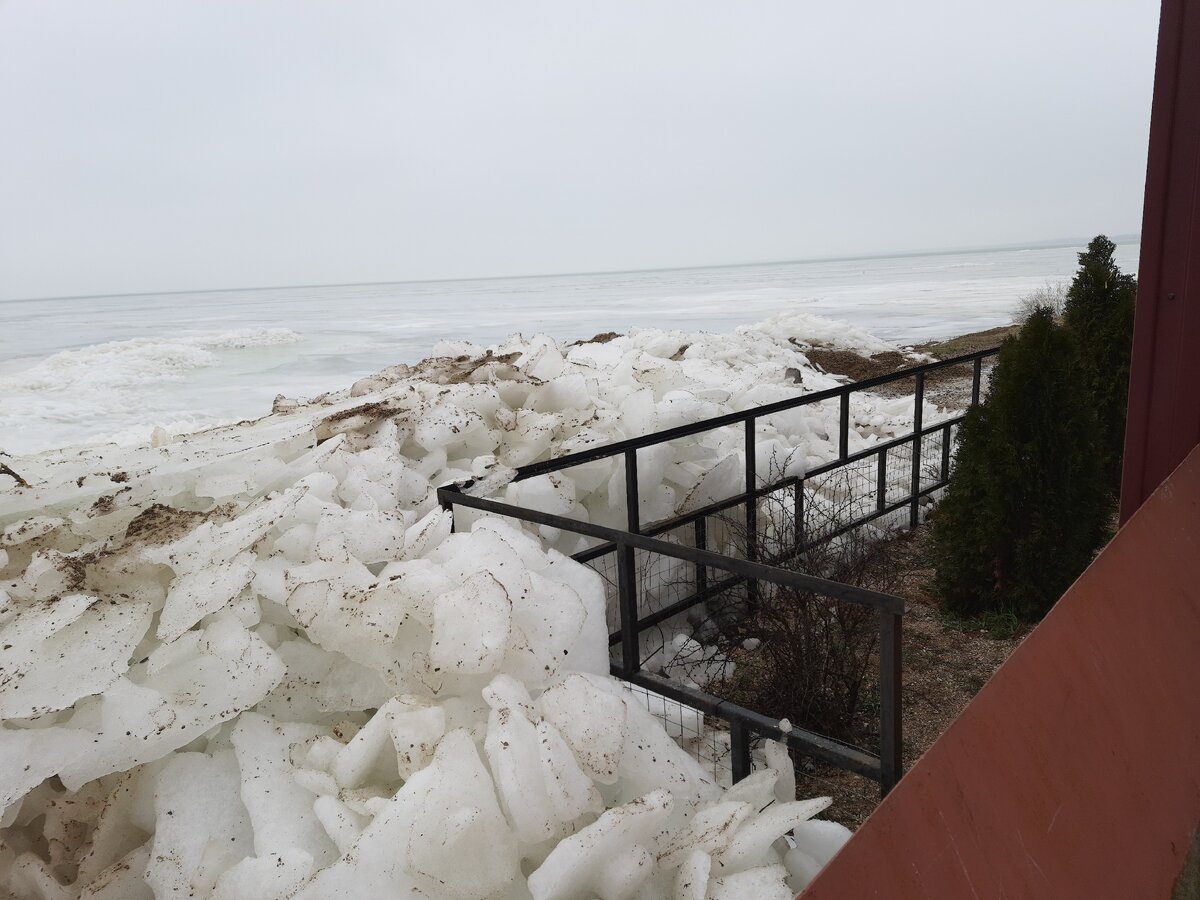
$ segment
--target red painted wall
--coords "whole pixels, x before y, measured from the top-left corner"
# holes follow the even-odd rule
[[[1168,897],[1200,819],[1200,451],[1198,447],[1144,504],[945,733],[904,778],[802,897],[806,900],[846,900],[850,898],[1024,898],[1141,900]]]
[[[1192,0],[1163,0],[1148,156],[1147,176],[1122,491],[1121,518],[1123,522],[1200,440],[1200,4]]]

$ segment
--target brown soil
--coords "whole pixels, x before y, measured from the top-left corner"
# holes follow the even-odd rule
[[[96,562],[100,554],[96,552],[78,555],[60,554],[56,561],[57,568],[67,576],[66,589],[70,591],[83,591],[86,582],[88,566]]]
[[[896,352],[878,354],[868,357],[849,351],[813,349],[805,352],[808,358],[827,372],[844,375],[856,381],[901,371],[919,364],[908,357]],[[925,377],[926,396],[929,401],[940,406],[965,406],[969,401],[973,366],[959,365],[927,373]],[[1016,326],[1002,326],[941,341],[928,342],[913,349],[941,360],[997,346],[1016,330]],[[903,379],[872,389],[876,393],[886,396],[901,396],[913,393],[914,387],[910,379]],[[985,362],[985,370],[991,365]]]
[[[387,401],[377,401],[369,403],[332,413],[324,419],[324,422],[331,424],[342,422],[355,417],[372,418],[379,419],[384,418],[395,411]]]
[[[1029,632],[1028,626],[1012,636],[991,634],[974,623],[954,621],[943,616],[928,588],[934,573],[931,564],[929,526],[923,526],[894,540],[895,559],[903,574],[898,594],[906,599],[907,607],[903,622],[902,722],[904,767],[907,771],[945,730]],[[875,782],[840,770],[806,763],[804,771],[797,771],[798,796],[832,795],[835,804],[823,815],[855,829],[879,803],[879,788]],[[878,734],[877,707],[864,710],[863,736]]]
[[[845,375],[855,381],[859,381],[896,372],[914,364],[911,360],[900,353],[892,351],[873,355],[868,357],[851,351],[814,348],[804,351],[809,361],[821,367],[826,372]]]
[[[422,361],[406,374],[415,374],[422,379],[440,384],[459,384],[469,382],[479,369],[486,366],[511,366],[522,354],[516,351],[504,354],[495,354],[489,348],[482,356],[476,357],[465,355],[452,358],[446,357],[436,357]]]
[[[183,536],[207,518],[209,514],[183,510],[161,504],[155,504],[141,511],[126,527],[126,541],[138,541],[147,545],[159,545],[169,543]]]
[[[619,333],[610,331],[598,334],[586,341],[581,341],[577,343],[579,344],[594,343],[601,344],[607,343],[622,335]]]
[[[622,336],[620,332],[611,331],[598,334],[589,339],[582,339],[569,342],[566,347],[574,347],[592,343],[599,344],[604,344]]]
[[[1018,325],[1008,325],[982,331],[970,333],[940,341],[932,341],[913,347],[917,352],[926,353],[942,359],[990,348],[1001,344],[1006,337],[1016,333]]]

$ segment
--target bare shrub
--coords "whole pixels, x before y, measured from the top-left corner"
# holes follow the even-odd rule
[[[716,658],[734,662],[732,675],[707,686],[710,691],[739,704],[821,734],[852,741],[868,741],[877,735],[875,684],[873,676],[877,663],[879,617],[875,609],[774,585],[760,584],[755,603],[747,603],[741,594],[735,600],[738,615],[720,615]],[[894,592],[900,581],[900,569],[880,528],[862,525],[831,540],[798,547],[776,542],[777,551],[765,560],[783,568],[879,591]],[[858,500],[851,489],[853,474],[834,472],[823,487],[825,503],[802,503],[803,528],[796,529],[795,504],[782,494],[769,496],[759,517],[768,533],[825,535],[862,515]],[[724,523],[731,532],[744,531],[744,519],[733,515]]]
[[[812,595],[783,590],[774,592],[761,603],[753,617],[745,621],[745,647],[761,642],[754,651],[738,654],[735,672],[715,692],[735,702],[776,718],[788,718],[793,724],[826,735],[848,740],[862,739],[860,713],[877,641],[877,615],[871,610]]]
[[[1056,320],[1061,320],[1065,307],[1067,295],[1067,286],[1061,282],[1055,283],[1047,282],[1046,284],[1027,293],[1019,299],[1014,315],[1015,324],[1022,324],[1027,321],[1034,311],[1040,308],[1049,309]]]

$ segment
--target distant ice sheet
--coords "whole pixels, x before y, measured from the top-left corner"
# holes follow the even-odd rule
[[[1007,324],[1019,296],[1048,282],[1070,279],[1080,247],[1064,247],[657,271],[442,282],[316,287],[0,302],[0,448],[19,454],[113,435],[144,436],[156,423],[183,428],[265,415],[277,393],[308,396],[346,387],[357,379],[396,363],[412,363],[428,356],[438,341],[500,342],[512,333],[547,334],[564,342],[632,328],[680,328],[726,332],[781,312],[804,312],[838,320],[902,345]],[[1120,244],[1116,260],[1124,271],[1136,271],[1139,244]]]

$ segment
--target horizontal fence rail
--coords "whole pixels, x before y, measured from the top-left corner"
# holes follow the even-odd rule
[[[853,393],[862,392],[939,370],[969,364],[973,364],[972,389],[972,405],[978,402],[981,384],[981,365],[983,360],[997,354],[1000,348],[994,347],[904,369],[898,371],[795,397],[652,433],[605,444],[519,467],[514,480],[518,481],[637,450],[682,438],[832,399],[839,399]],[[845,434],[848,420],[846,415],[841,415],[839,435]],[[461,486],[468,489],[472,482],[466,481]]]
[[[1000,349],[990,348],[809,394],[567,454],[518,468],[513,482],[621,456],[625,475],[626,528],[614,528],[473,495],[471,481],[438,489],[438,500],[446,510],[460,506],[578,535],[597,542],[572,557],[601,571],[605,560],[615,559],[615,574],[608,568],[618,628],[610,634],[610,645],[621,648],[611,673],[635,686],[729,723],[731,770],[735,781],[749,774],[751,741],[758,738],[782,739],[794,751],[878,781],[885,795],[901,776],[901,651],[904,604],[902,598],[779,567],[815,546],[907,509],[906,524],[912,528],[919,522],[921,502],[949,484],[953,435],[966,413],[925,425],[923,419],[926,380],[930,372],[971,365],[971,405],[978,402],[982,387],[984,362]],[[762,590],[788,589],[876,610],[879,620],[880,754],[876,755],[796,726],[783,733],[778,721],[720,698],[642,670],[639,639],[643,633],[714,598],[726,596],[735,588],[743,590],[752,609]],[[700,508],[645,526],[640,520],[637,450],[737,424],[745,430],[745,490]],[[838,400],[837,458],[799,474],[760,484],[755,449],[755,428],[759,418],[830,400]],[[849,453],[850,395],[907,380],[913,379],[913,432]],[[841,474],[867,482],[864,510],[845,521],[825,521],[813,533],[806,527],[821,479]],[[639,610],[639,558],[645,567],[655,558],[688,563],[694,590],[651,611]],[[760,535],[760,504],[783,501],[786,496],[794,513],[794,532],[785,539]],[[720,523],[743,507],[733,520],[745,530],[743,556],[731,556],[711,548],[710,519]],[[666,539],[687,535],[691,545]]]
[[[899,715],[885,715],[884,739],[879,756],[797,727],[782,731],[779,721],[701,691],[682,686],[642,671],[637,636],[646,625],[639,620],[635,591],[629,582],[633,570],[621,551],[646,550],[665,556],[730,571],[741,578],[826,596],[878,610],[881,623],[881,658],[900,661],[901,621],[905,606],[902,598],[756,562],[679,545],[635,533],[600,526],[492,500],[470,496],[453,486],[438,489],[439,502],[445,507],[461,506],[580,534],[607,539],[618,547],[621,629],[617,636],[621,646],[620,663],[613,663],[612,674],[624,680],[731,723],[732,769],[735,782],[750,773],[749,741],[753,735],[784,740],[794,750],[879,781],[886,792],[900,775]],[[881,709],[898,711],[900,686],[897,669],[881,668]]]

